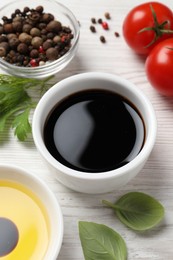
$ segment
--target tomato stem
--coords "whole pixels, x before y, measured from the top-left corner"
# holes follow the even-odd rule
[[[155,33],[155,35],[153,39],[149,44],[144,47],[144,48],[148,48],[149,47],[153,44],[164,34],[172,34],[173,32],[173,30],[167,29],[165,29],[165,25],[167,25],[167,23],[169,28],[169,23],[168,21],[165,21],[160,24],[159,23],[157,19],[157,16],[155,11],[151,3],[150,6],[150,7],[152,14],[154,22],[154,26],[152,27],[147,27],[140,30],[139,33],[141,33],[147,31],[154,31]]]

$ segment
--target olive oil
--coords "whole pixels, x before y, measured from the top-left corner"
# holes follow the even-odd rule
[[[48,246],[49,240],[49,223],[47,214],[45,209],[42,203],[36,195],[26,187],[22,185],[15,182],[0,180],[0,227],[4,227],[0,231],[0,242],[2,242],[0,246],[0,260],[43,260]]]

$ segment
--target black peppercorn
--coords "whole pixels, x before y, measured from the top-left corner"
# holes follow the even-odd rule
[[[47,58],[49,59],[47,60],[56,60],[58,57],[58,50],[52,47],[52,48],[47,49],[46,54]]]
[[[33,27],[30,31],[30,35],[34,37],[36,36],[40,36],[41,33],[39,29],[34,27],[34,29]]]
[[[105,18],[109,20],[110,18],[111,20],[110,14],[111,13],[107,12],[105,14]]]
[[[11,49],[16,49],[17,47],[20,43],[19,39],[18,38],[14,38],[14,37],[9,40],[9,45]]]
[[[91,32],[95,33],[96,31],[95,25],[94,27],[93,25],[91,26],[90,27]]]
[[[103,24],[101,23],[103,22],[101,18],[99,18],[98,21],[99,24]]]
[[[30,44],[32,40],[32,36],[28,34],[23,32],[23,34],[22,32],[19,36],[19,40],[23,43],[24,43],[28,45]]]
[[[16,9],[15,12],[15,14],[20,14],[22,12],[18,9]]]
[[[100,36],[100,40],[102,43],[106,43],[106,40],[104,36]]]
[[[28,13],[30,10],[30,8],[28,7],[24,7],[23,11],[24,13]]]
[[[62,28],[61,23],[59,21],[55,21],[56,20],[49,22],[49,23],[46,28],[47,30],[47,31],[56,33],[60,33],[59,32]]]
[[[41,20],[40,18],[41,22],[47,23],[51,21],[51,19],[50,14],[46,13],[45,13],[41,16]]]
[[[43,43],[43,49],[46,50],[52,47],[53,45],[53,44],[52,40],[49,39],[47,40]]]
[[[0,29],[0,34],[3,34],[4,32],[3,26],[1,24]]]
[[[91,22],[94,24],[96,24],[96,19],[95,18],[91,18]]]
[[[55,35],[53,34],[55,33],[49,32],[47,35],[47,39],[53,39]]]
[[[34,12],[34,10],[29,16],[29,18],[33,23],[34,21],[33,25],[34,24],[40,20],[40,14],[38,12]]]
[[[22,32],[22,30],[23,24],[19,21],[14,21],[12,24],[13,28],[15,32]]]
[[[0,47],[6,48],[5,49],[8,53],[9,49],[9,45],[8,42],[1,42],[0,45]]]
[[[28,46],[24,43],[20,43],[17,48],[17,51],[21,54],[27,54],[28,52]]]
[[[56,44],[60,42],[61,42],[61,37],[57,35],[57,37],[56,35],[53,39],[53,42]]]
[[[6,25],[5,23],[3,27],[4,33],[8,34],[9,33],[13,33],[14,32],[12,23],[6,23]]]
[[[23,18],[20,16],[15,16],[12,21],[15,22],[21,22],[22,24]]]
[[[6,36],[2,35],[0,35],[0,43],[3,42],[7,42],[8,40]]]
[[[29,24],[24,24],[22,30],[24,32],[29,34],[31,29],[32,29],[32,26]]]
[[[5,48],[0,46],[0,57],[2,57],[6,56],[6,52],[7,53]]]
[[[33,38],[31,42],[32,46],[37,49],[43,44],[43,41],[41,37],[36,36],[36,37]]]
[[[37,49],[33,49],[32,51],[31,49],[30,56],[32,58],[38,58],[39,54],[38,50]]]
[[[41,30],[46,28],[46,23],[39,23],[38,26],[39,29]]]
[[[11,34],[7,34],[7,36],[6,36],[8,40],[8,41],[12,38],[17,38],[17,35],[13,33],[9,33]]]
[[[40,13],[42,13],[44,9],[43,6],[37,6],[35,10]]]

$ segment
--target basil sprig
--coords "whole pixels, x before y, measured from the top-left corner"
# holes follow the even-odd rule
[[[164,215],[164,207],[157,200],[150,196],[144,193],[138,192],[130,192],[121,197],[117,202],[113,204],[114,203],[108,202],[110,201],[103,200],[102,203],[111,208],[115,210],[116,214],[120,221],[130,228],[134,230],[141,231],[147,230],[154,227],[156,225],[163,219]]]
[[[80,221],[79,224],[79,234],[83,251],[85,259],[86,260],[126,260],[127,258],[127,252],[126,245],[122,237],[116,232],[112,229],[102,224],[98,224],[93,222],[88,222]]]

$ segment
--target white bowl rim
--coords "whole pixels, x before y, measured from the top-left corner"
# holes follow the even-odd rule
[[[8,169],[14,171],[18,172],[18,173],[23,175],[27,177],[26,178],[32,179],[34,181],[43,188],[48,195],[52,202],[57,214],[58,218],[59,234],[59,238],[54,243],[48,251],[44,257],[51,256],[53,260],[57,257],[60,251],[62,245],[64,229],[64,224],[62,211],[59,203],[55,197],[55,196],[51,190],[43,180],[37,176],[32,172],[28,170],[25,170],[23,167],[15,165],[16,164],[10,164],[0,163],[0,173],[1,175],[1,170],[5,169],[8,170]],[[7,175],[7,180],[10,180]],[[22,184],[23,185],[25,185],[21,183],[23,182],[17,181]],[[46,208],[46,205],[43,206]],[[56,242],[59,241],[59,243]],[[1,180],[1,176],[0,178]]]
[[[50,89],[45,93],[38,103],[34,113],[32,125],[32,129],[34,141],[37,148],[40,153],[46,161],[55,168],[60,171],[67,175],[80,179],[92,180],[96,180],[107,179],[112,178],[127,174],[128,171],[133,171],[137,165],[140,165],[142,161],[145,161],[152,150],[155,143],[157,131],[157,121],[155,112],[153,107],[149,99],[144,95],[142,91],[138,89],[133,83],[118,75],[110,73],[104,72],[83,72],[85,73],[80,73],[66,78],[57,83]],[[73,81],[78,80],[95,79],[95,78],[107,80],[111,80],[118,84],[123,85],[132,91],[134,91],[136,96],[141,99],[143,103],[147,109],[150,113],[149,114],[151,119],[150,126],[151,131],[149,131],[147,141],[142,149],[138,155],[131,161],[127,164],[119,168],[104,172],[95,173],[85,172],[80,171],[69,168],[57,161],[48,151],[45,146],[38,128],[37,123],[39,117],[40,111],[44,107],[44,103],[48,102],[49,98],[55,94],[58,89],[62,88],[66,85],[71,86]]]

